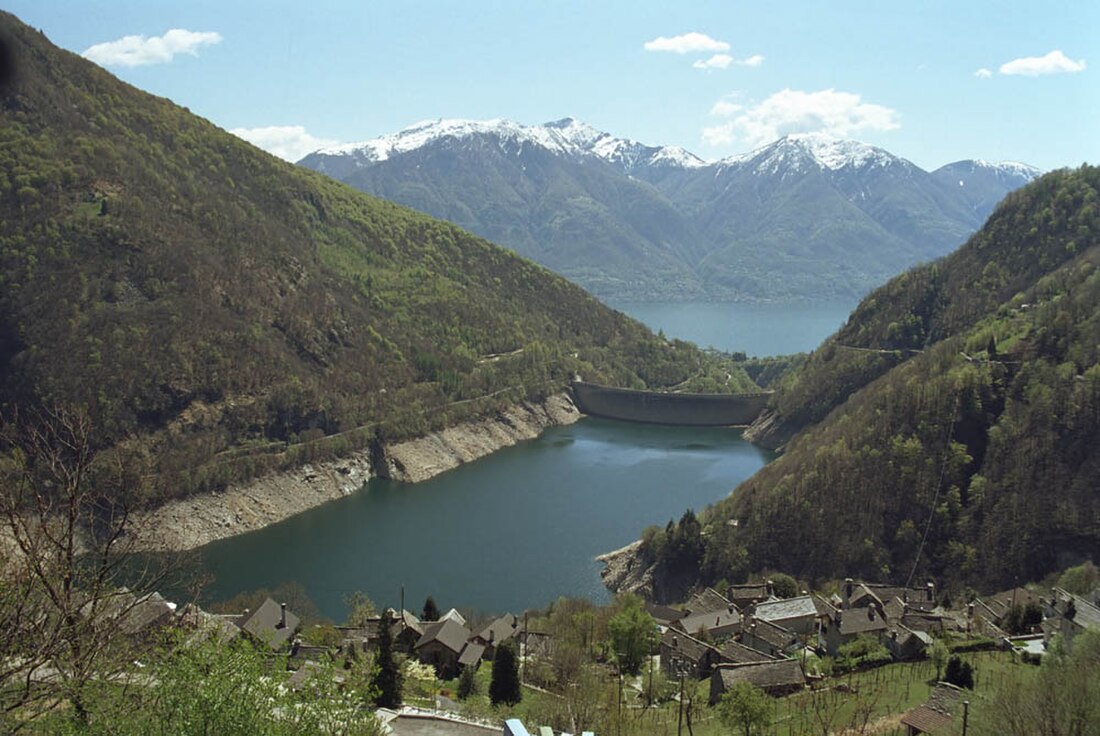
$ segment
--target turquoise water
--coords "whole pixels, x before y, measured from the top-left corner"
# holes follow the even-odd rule
[[[647,524],[664,524],[690,507],[698,510],[720,498],[770,460],[770,454],[743,441],[738,430],[658,427],[586,418],[574,425],[549,429],[537,438],[414,485],[372,479],[362,491],[253,533],[213,543],[202,550],[203,564],[215,577],[205,596],[210,600],[225,599],[240,591],[274,586],[285,580],[298,580],[326,615],[340,620],[345,613],[341,598],[349,591],[362,590],[379,604],[396,606],[404,583],[407,603],[416,609],[430,593],[442,607],[467,607],[491,612],[514,611],[546,604],[563,595],[607,601],[595,556],[633,541]]]
[[[337,620],[344,618],[343,596],[360,589],[381,605],[397,605],[404,584],[407,605],[415,610],[430,593],[439,604],[492,612],[515,611],[545,605],[561,595],[608,601],[594,556],[629,543],[649,524],[664,524],[690,507],[698,510],[722,498],[772,458],[770,454],[743,441],[735,429],[653,427],[586,418],[573,426],[554,428],[534,439],[415,485],[373,479],[362,491],[259,531],[214,543],[202,550],[203,565],[215,577],[204,593],[206,600],[222,600],[244,591],[297,580],[325,614]],[[613,306],[668,334],[725,350],[767,355],[811,350],[842,324],[854,304],[825,304],[621,303]]]

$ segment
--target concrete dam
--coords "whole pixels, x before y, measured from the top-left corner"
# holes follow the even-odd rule
[[[667,393],[616,388],[576,381],[571,384],[576,407],[584,414],[606,418],[637,422],[687,426],[723,426],[751,424],[764,409],[772,392],[745,394],[715,394]]]

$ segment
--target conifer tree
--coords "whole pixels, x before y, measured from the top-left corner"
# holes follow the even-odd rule
[[[392,634],[391,629],[393,622],[387,611],[381,619],[379,631],[379,640],[376,658],[376,664],[377,668],[374,676],[373,685],[376,692],[375,705],[379,707],[392,708],[400,707],[402,700],[402,674],[394,658]]]
[[[433,597],[429,595],[426,599],[423,606],[421,620],[427,622],[438,621],[440,616],[440,611]]]
[[[513,705],[521,701],[521,693],[518,669],[518,660],[516,652],[512,644],[508,642],[497,646],[493,661],[492,675],[489,690],[490,701],[494,706],[503,703]]]

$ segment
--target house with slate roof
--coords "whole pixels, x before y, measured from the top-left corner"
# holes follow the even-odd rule
[[[713,638],[732,636],[738,633],[741,629],[741,615],[732,604],[727,604],[727,608],[690,615],[671,624],[668,628],[696,635],[701,631]]]
[[[746,617],[742,629],[740,642],[744,645],[773,657],[781,658],[796,650],[800,647],[799,637],[795,633],[769,621]]]
[[[242,632],[255,642],[262,644],[274,651],[278,651],[286,647],[301,625],[299,617],[287,610],[286,603],[278,604],[268,597],[254,613],[246,614],[240,626]]]
[[[765,581],[760,583],[732,585],[728,586],[725,597],[739,609],[743,610],[752,604],[766,600],[774,596],[772,589]]]
[[[907,661],[923,658],[926,650],[932,643],[932,638],[927,633],[910,629],[899,623],[891,624],[888,631],[880,637],[880,641],[888,650],[893,658],[898,661]]]
[[[1043,623],[1044,641],[1049,644],[1052,635],[1061,634],[1067,650],[1071,650],[1073,641],[1077,635],[1087,630],[1100,631],[1100,608],[1092,604],[1087,598],[1069,593],[1063,589],[1055,587],[1047,608],[1048,616]]]
[[[459,659],[470,637],[470,630],[450,617],[424,625],[424,632],[414,646],[414,653],[420,662],[432,665],[441,679],[451,679],[459,673]]]
[[[472,637],[471,641],[483,646],[483,659],[490,660],[495,656],[496,646],[517,637],[521,631],[518,617],[513,614],[507,614],[496,619]]]
[[[720,662],[734,664],[767,661],[775,659],[775,658],[765,653],[747,646],[731,638],[719,648]]]
[[[852,609],[837,611],[834,616],[822,619],[819,637],[820,645],[825,648],[830,656],[836,656],[841,646],[856,640],[859,636],[868,635],[878,639],[889,630],[889,623],[875,605],[864,608]]]
[[[693,615],[728,609],[732,605],[730,600],[713,589],[709,587],[694,595],[684,606],[689,615]]]
[[[919,734],[945,734],[954,733],[953,724],[955,715],[961,708],[963,690],[951,684],[940,682],[934,688],[927,702],[903,715],[900,721],[907,728],[906,736],[915,736]]]
[[[723,695],[738,682],[747,682],[775,697],[783,696],[803,689],[806,683],[806,679],[800,663],[796,658],[763,662],[719,665],[712,674],[709,701],[711,705],[716,705]]]
[[[693,676],[697,679],[703,679],[709,676],[714,667],[721,661],[721,655],[716,648],[684,632],[670,628],[662,635],[659,645],[660,667],[669,678],[678,678],[681,673]]]
[[[804,636],[808,636],[816,632],[818,611],[812,599],[808,594],[791,598],[765,602],[757,604],[753,612],[754,621],[764,620]]]

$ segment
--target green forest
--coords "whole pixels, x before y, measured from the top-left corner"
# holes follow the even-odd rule
[[[1036,579],[1066,564],[1100,556],[1100,455],[1100,254],[1100,168],[1084,166],[1076,170],[1054,172],[1006,198],[983,229],[951,256],[901,275],[864,299],[843,328],[782,380],[768,411],[751,430],[759,441],[786,446],[783,454],[707,512],[647,533],[643,552],[679,590],[692,584],[739,579],[756,570],[784,570],[814,583],[849,576],[888,581],[940,579],[957,589],[1006,587],[1018,579]]]
[[[620,387],[759,390],[744,371],[687,343],[661,338],[547,270],[450,225],[379,200],[268,155],[171,102],[126,85],[102,69],[53,45],[10,15],[1,16],[0,29],[16,68],[0,110],[0,411],[10,421],[59,406],[86,408],[104,445],[120,447],[152,458],[157,499],[215,488],[265,472],[424,432],[564,389],[574,375]]]

